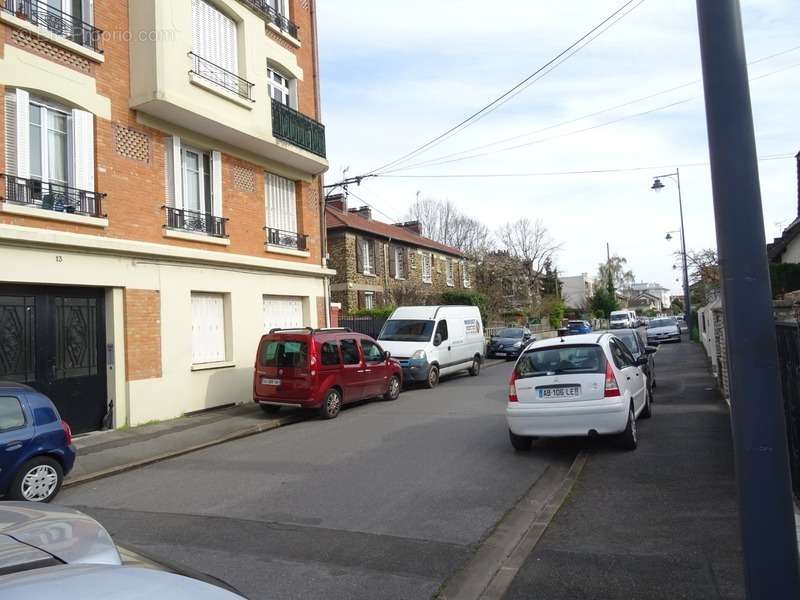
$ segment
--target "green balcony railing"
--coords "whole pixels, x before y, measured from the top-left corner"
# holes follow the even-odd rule
[[[280,102],[272,99],[272,130],[275,137],[293,144],[312,153],[324,158],[326,157],[325,136],[325,127],[320,123],[287,106]]]

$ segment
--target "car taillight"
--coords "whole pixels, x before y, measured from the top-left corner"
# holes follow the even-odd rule
[[[516,378],[516,371],[513,371],[509,383],[509,397],[508,402],[518,402],[518,398],[515,384]]]
[[[72,436],[71,429],[68,423],[62,420],[61,425],[65,435],[66,440],[66,444],[68,445],[72,443]]]
[[[607,398],[620,396],[620,390],[612,368],[608,361],[606,364],[605,378],[604,397]]]

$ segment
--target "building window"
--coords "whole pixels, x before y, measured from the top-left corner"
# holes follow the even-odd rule
[[[373,240],[362,238],[357,238],[356,242],[357,246],[357,271],[362,274],[371,276],[376,274],[376,269],[377,263],[375,253],[375,244]]]
[[[268,173],[266,179],[267,214],[266,221],[269,228],[289,233],[298,233],[296,186],[294,181]]]
[[[183,205],[185,209],[201,213],[213,214],[211,183],[211,158],[210,153],[186,147],[182,149]]]
[[[233,74],[238,73],[237,27],[235,21],[204,0],[192,0],[192,49],[193,53],[221,68]]]
[[[422,254],[422,279],[424,283],[432,283],[432,275],[433,257],[432,253],[426,253],[428,252]]]
[[[448,286],[455,286],[454,268],[454,264],[451,259],[447,259],[446,266],[446,281]]]
[[[375,307],[374,298],[374,292],[365,292],[363,298],[364,298],[363,307],[364,309],[369,310],[373,309]]]
[[[462,279],[463,279],[462,283],[464,288],[471,288],[471,283],[468,263],[464,262],[462,264]]]
[[[405,270],[405,260],[404,262],[405,253],[402,248],[395,248],[393,253],[394,271],[395,279],[401,280],[405,279],[406,275]]]
[[[267,72],[267,79],[269,97],[285,105],[295,109],[297,105],[296,100],[296,80],[285,76],[274,68],[268,67]]]
[[[267,0],[267,4],[278,13],[282,16],[289,18],[288,9],[286,0]]]
[[[226,360],[225,300],[225,296],[221,294],[192,292],[191,297],[192,341],[192,363],[196,365],[221,362]]]

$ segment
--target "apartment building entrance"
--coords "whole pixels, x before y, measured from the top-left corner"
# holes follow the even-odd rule
[[[55,404],[64,420],[68,422],[75,434],[100,429],[107,411],[104,294],[102,289],[54,287],[37,287],[0,284],[0,380],[24,383],[47,395]]]

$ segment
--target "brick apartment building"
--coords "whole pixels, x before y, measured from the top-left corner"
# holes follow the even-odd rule
[[[326,277],[332,273],[324,266],[320,174],[326,170],[324,127],[320,124],[314,0],[0,0],[0,321],[0,380],[23,381],[49,394],[76,432],[143,422],[249,400],[254,355],[261,331],[276,326],[324,326],[327,316]]]
[[[420,235],[420,222],[389,224],[372,219],[371,208],[348,209],[345,198],[336,195],[326,203],[326,219],[328,240],[329,264],[336,272],[330,287],[332,301],[341,303],[343,313],[350,313],[358,309],[369,309],[390,304],[396,305],[435,301],[437,296],[448,290],[471,290],[474,274],[474,267],[459,250],[439,243]]]

